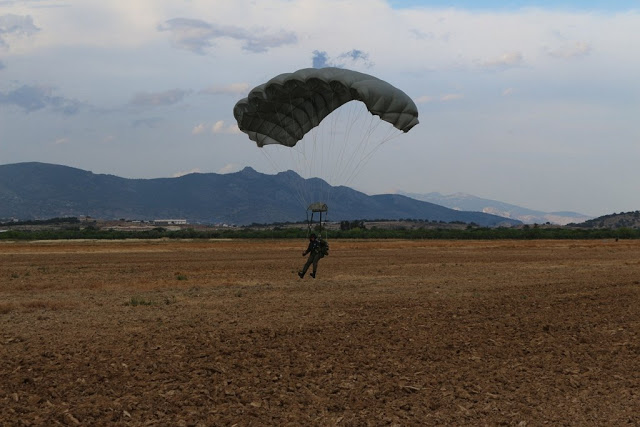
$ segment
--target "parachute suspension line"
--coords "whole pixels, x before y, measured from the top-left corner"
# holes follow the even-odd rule
[[[339,180],[341,184],[348,185],[355,177],[366,162],[363,157],[369,158],[372,151],[370,148],[376,138],[372,137],[380,123],[380,120],[376,120],[360,103],[352,103],[347,110],[348,116],[342,143],[339,152],[339,159],[336,163],[336,168],[339,169]],[[352,132],[357,127],[363,130],[360,134]],[[366,116],[370,117],[367,122]],[[352,134],[356,137],[352,138]],[[356,142],[352,142],[353,138]]]
[[[271,148],[277,151],[282,151],[282,147],[278,146],[270,146],[268,147],[261,147],[259,151],[260,151],[266,160],[270,165],[273,171],[280,171],[283,169],[281,164],[280,164],[274,159],[281,157],[276,153],[275,157],[269,152]],[[299,180],[294,177],[290,177],[290,185],[295,189],[294,197],[301,206],[306,206],[307,201],[303,192],[302,185]]]
[[[342,108],[339,108],[330,113],[329,127],[328,132],[326,144],[327,148],[323,153],[322,166],[323,170],[328,170],[326,178],[328,186],[326,187],[326,191],[324,195],[324,200],[327,204],[331,204],[332,187],[336,184],[335,179],[337,171],[338,163],[337,161],[331,161],[336,145],[336,132],[342,113]],[[333,105],[335,94],[331,93],[330,105]],[[325,161],[327,164],[326,168],[324,165]],[[345,147],[339,147],[343,149]]]
[[[306,163],[306,157],[303,152],[300,151],[298,146],[290,147],[284,147],[275,143],[273,147],[269,147],[262,146],[260,150],[275,172],[283,171],[285,165],[279,164],[267,151],[272,148],[276,151],[281,151],[283,150],[288,153],[288,156],[282,156],[282,158],[289,157],[289,161],[290,165],[300,164],[300,158],[304,159]],[[294,177],[290,181],[290,182],[295,190],[295,197],[300,205],[304,207],[308,206],[308,198],[305,192],[304,183]],[[278,119],[278,122],[283,129],[286,128],[283,118],[286,118],[286,114],[284,114],[276,107],[276,111]],[[289,96],[289,104],[292,108],[293,104]],[[262,119],[259,111],[257,111],[258,118]],[[293,161],[297,154],[297,162]],[[300,170],[295,170],[296,173],[300,174]],[[281,158],[278,154],[276,157]]]
[[[290,163],[297,174],[301,176],[303,180],[297,180],[297,190],[301,196],[302,206],[306,209],[312,203],[316,201],[313,194],[313,190],[306,180],[313,177],[316,173],[317,164],[315,166],[314,161],[317,157],[318,145],[316,140],[308,141],[309,137],[306,141],[302,140],[294,146],[289,148],[289,157]],[[288,96],[290,110],[294,109],[293,101],[290,94]]]
[[[370,141],[372,135],[379,123],[379,121],[374,121],[373,116],[369,115],[368,123],[361,113],[358,117],[354,118],[352,126],[356,124],[356,122],[359,126],[362,118],[365,122],[362,127],[363,131],[359,137],[357,143],[354,143],[354,148],[349,154],[348,158],[345,159],[345,166],[343,169],[343,175],[341,178],[347,186],[355,175],[355,166],[357,163],[357,159],[362,158]],[[351,135],[352,127],[349,127],[349,138]]]
[[[339,183],[346,185],[342,180],[342,175],[344,175],[349,165],[349,157],[354,155],[353,151],[349,156],[349,148],[353,145],[350,144],[351,134],[354,127],[359,120],[357,106],[357,102],[349,102],[339,109],[339,113],[334,120],[332,130],[332,140],[334,145],[338,144],[336,155],[336,160],[332,166],[332,184],[336,185]],[[338,126],[340,122],[343,111],[347,112],[344,122],[346,125],[343,127],[344,131],[341,138],[338,138]]]
[[[378,143],[370,150],[360,158],[354,167],[353,166],[352,172],[346,179],[346,186],[356,177],[363,167],[378,150],[387,142],[393,139],[398,137],[401,133],[396,133],[398,134],[393,135]]]
[[[369,126],[366,133],[358,145],[357,150],[349,160],[349,167],[345,168],[345,174],[344,179],[345,185],[349,185],[360,172],[370,159],[382,146],[382,145],[399,136],[402,132],[392,127],[387,128],[386,134],[378,136],[373,136],[381,125],[381,120],[375,120],[373,114],[369,122]]]

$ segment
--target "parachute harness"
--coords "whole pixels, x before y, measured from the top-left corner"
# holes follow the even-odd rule
[[[307,239],[312,232],[314,220],[314,214],[319,212],[318,227],[317,233],[322,237],[322,233],[324,230],[324,237],[326,241],[328,235],[328,231],[326,227],[323,227],[323,221],[322,214],[324,211],[325,215],[324,221],[326,225],[328,214],[328,207],[325,203],[317,203],[313,203],[307,207]],[[311,214],[309,217],[309,212]]]

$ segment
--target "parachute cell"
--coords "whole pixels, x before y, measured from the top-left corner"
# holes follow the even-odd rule
[[[349,101],[362,101],[370,113],[389,123],[403,132],[407,132],[418,123],[418,112],[415,104],[408,95],[387,82],[366,74],[341,68],[327,68],[317,69],[309,68],[279,75],[252,90],[247,97],[237,102],[234,108],[234,113],[239,129],[244,132],[261,147],[268,144],[277,144],[292,147],[332,112]]]

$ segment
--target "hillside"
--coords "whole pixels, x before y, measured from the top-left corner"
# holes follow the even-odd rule
[[[640,228],[640,211],[634,211],[632,212],[624,212],[601,216],[578,224],[568,224],[571,226],[577,226],[583,228],[607,228],[611,229],[622,228]]]
[[[459,211],[400,195],[390,194],[370,196],[347,187],[332,187],[324,181],[316,178],[306,180],[291,171],[270,175],[259,173],[250,168],[232,174],[195,173],[176,178],[130,179],[91,172],[65,166],[31,162],[0,166],[0,218],[37,219],[71,216],[88,216],[107,219],[134,219],[183,218],[192,223],[223,223],[242,224],[299,221],[305,219],[305,210],[297,195],[303,187],[331,195],[330,219],[334,221],[360,219],[393,219],[408,218],[434,221],[474,223],[484,226],[515,225],[518,221],[484,213]]]

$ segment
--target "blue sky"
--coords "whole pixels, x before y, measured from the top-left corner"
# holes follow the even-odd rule
[[[639,1],[523,2],[463,2],[359,0],[135,0],[0,0],[0,164],[33,161],[54,163],[131,178],[171,177],[193,172],[231,172],[249,166],[267,174],[290,168],[289,153],[261,150],[237,129],[232,112],[234,104],[253,87],[276,75],[308,67],[339,66],[374,75],[402,89],[417,103],[421,125],[381,146],[349,179],[331,177],[318,170],[296,170],[373,194],[396,191],[451,194],[461,192],[545,211],[574,211],[594,216],[639,209],[640,108]],[[328,158],[317,164],[336,162]]]

